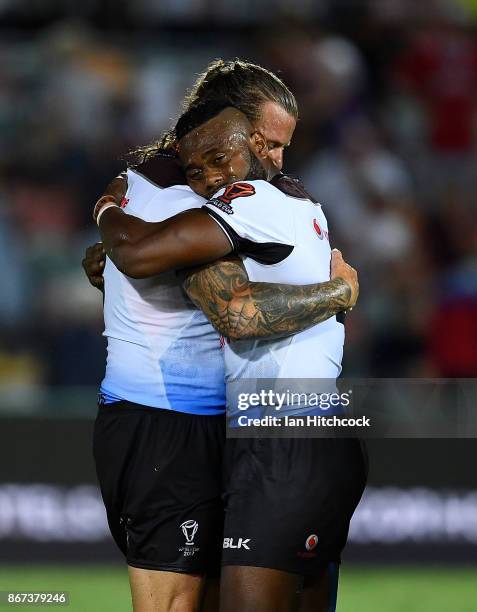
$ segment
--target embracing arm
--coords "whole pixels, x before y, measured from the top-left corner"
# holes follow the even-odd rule
[[[85,256],[82,261],[82,265],[85,272],[91,285],[103,292],[104,292],[104,281],[105,253],[102,242],[98,242],[88,247],[85,252]],[[127,173],[121,173],[110,182],[96,204],[95,209],[100,206],[100,201],[113,202],[119,206],[126,194],[128,186]]]
[[[207,213],[200,209],[194,209],[183,212],[162,222],[149,223],[131,215],[126,215],[119,207],[111,207],[104,211],[100,219],[99,228],[106,253],[122,273],[134,278],[145,278],[166,271],[205,263],[231,253],[232,247],[223,231]]]
[[[156,223],[147,222],[137,217],[124,213],[120,206],[128,188],[127,175],[123,174],[112,180],[95,206],[93,217],[97,220],[105,252],[121,272],[133,278],[146,278],[168,270],[197,265],[212,261],[231,252],[232,246],[223,231],[202,209],[193,209]]]
[[[343,261],[339,252],[333,252],[334,257],[341,259],[339,272],[350,278],[346,279],[337,276],[326,282],[302,286],[272,283],[250,282],[241,261],[237,259],[224,259],[190,272],[184,283],[184,288],[191,299],[206,315],[214,327],[223,335],[233,340],[248,338],[280,337],[301,331],[321,322],[340,312],[353,306],[357,298],[357,276],[354,284],[352,269]]]

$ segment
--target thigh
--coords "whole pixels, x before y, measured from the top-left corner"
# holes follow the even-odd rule
[[[220,602],[220,612],[294,612],[297,608],[301,580],[299,576],[291,573],[259,567],[245,566],[227,566],[222,568]]]
[[[129,567],[129,577],[133,607],[134,612],[199,612],[219,612],[219,588],[220,584],[218,578],[207,578],[202,575],[185,574],[152,570],[147,570]]]
[[[300,595],[299,612],[336,612],[339,571],[339,564],[330,563],[324,568],[322,574],[306,578],[304,582],[303,589]]]
[[[95,428],[94,451],[98,475],[112,533],[131,567],[146,570],[195,574],[218,572],[220,560],[220,544],[223,525],[223,507],[221,497],[221,468],[224,436],[222,419],[149,409],[136,411],[131,409],[112,411],[102,411],[98,417]]]
[[[226,519],[224,528],[223,565],[255,566],[279,570],[305,576],[320,576],[329,562],[338,563],[347,538],[349,522],[364,489],[366,469],[360,445],[357,440],[321,439],[244,439],[227,441],[226,464]]]
[[[215,577],[207,577],[205,581],[202,598],[201,609],[200,607],[201,612],[219,612],[220,581],[220,577],[219,576]]]

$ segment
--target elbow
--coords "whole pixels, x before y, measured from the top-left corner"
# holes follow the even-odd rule
[[[233,341],[245,338],[250,336],[242,334],[236,326],[230,324],[228,318],[218,317],[216,312],[210,312],[210,303],[205,306],[199,302],[192,300],[204,313],[213,327],[220,335],[229,340]]]
[[[141,265],[133,262],[126,262],[125,264],[118,268],[124,275],[132,279],[138,280],[148,278],[150,275],[145,271]]]
[[[222,332],[222,335],[233,341],[249,339],[256,337],[256,335],[250,330],[245,330],[235,329],[229,329],[225,332]]]
[[[125,275],[133,279],[139,279],[146,278],[147,274],[142,261],[138,258],[133,249],[128,246],[124,245],[112,250],[110,257],[119,271]]]
[[[248,298],[238,297],[233,297],[227,304],[220,318],[219,325],[220,329],[218,331],[224,336],[232,341],[255,339],[261,335],[258,325],[257,309],[251,309]]]
[[[242,339],[248,338],[251,336],[242,335],[234,330],[229,328],[228,326],[222,325],[214,325],[214,327],[219,334],[228,340],[232,341],[236,341]]]
[[[223,328],[218,330],[220,334],[226,338],[231,341],[235,341],[249,337],[250,336],[242,335],[235,330],[233,329],[227,328],[224,326]]]
[[[233,326],[221,322],[220,324],[213,325],[219,333],[226,338],[232,341],[251,339],[258,337],[254,330],[247,327]]]
[[[138,280],[141,279],[147,278],[147,276],[139,267],[132,265],[130,266],[126,266],[124,269],[120,270],[124,275],[132,279]]]
[[[199,309],[200,307],[206,315],[213,328],[222,336],[230,340],[234,340],[238,339],[234,333],[234,330],[222,320],[218,320],[213,316],[212,316],[207,312],[199,305]]]

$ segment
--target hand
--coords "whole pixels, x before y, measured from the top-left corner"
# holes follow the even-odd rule
[[[102,242],[100,242],[86,248],[85,257],[82,262],[83,268],[92,286],[102,291],[104,290],[104,281],[103,277],[105,262],[105,253]]]
[[[347,309],[351,309],[356,304],[359,293],[359,287],[357,271],[344,261],[341,252],[337,249],[332,249],[331,268],[331,280],[338,278],[343,279],[348,284],[351,289],[351,295]]]

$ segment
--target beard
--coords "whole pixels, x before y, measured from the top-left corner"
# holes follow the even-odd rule
[[[267,172],[261,164],[259,160],[253,153],[251,150],[249,150],[250,162],[249,172],[245,178],[245,180],[263,180],[268,181],[268,177]]]

